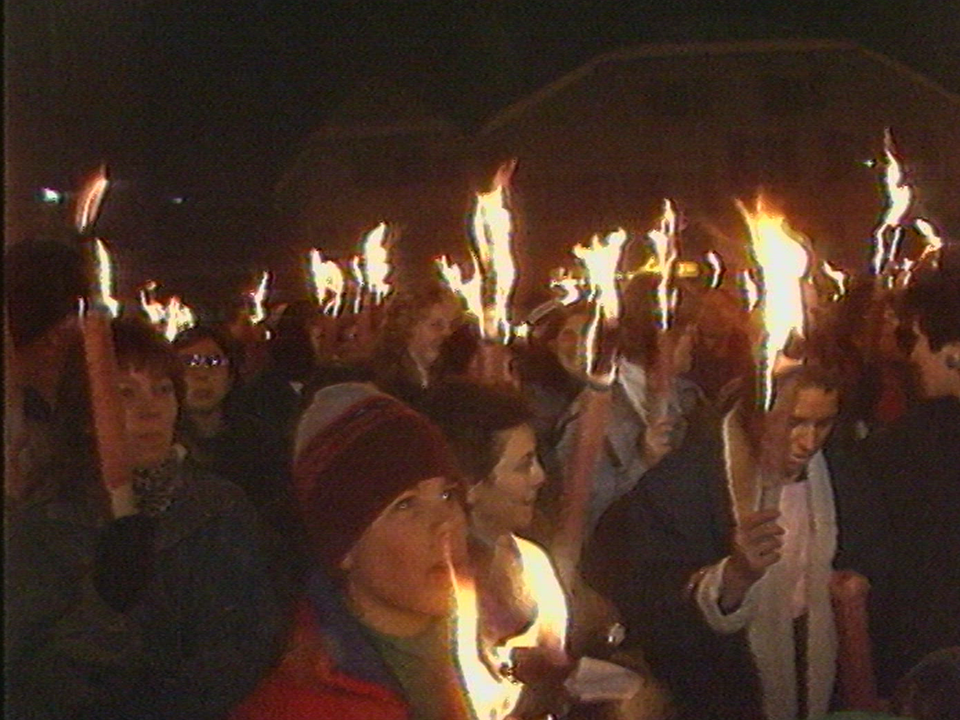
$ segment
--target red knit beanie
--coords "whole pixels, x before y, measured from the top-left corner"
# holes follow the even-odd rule
[[[429,420],[397,400],[366,385],[347,383],[322,389],[315,396],[311,407],[306,410],[299,426],[294,467],[294,480],[298,503],[314,557],[334,570],[372,522],[400,494],[423,480],[438,477],[457,478],[454,462],[441,433]]]

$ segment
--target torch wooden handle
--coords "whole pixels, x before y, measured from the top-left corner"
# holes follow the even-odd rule
[[[565,475],[559,526],[553,544],[554,554],[561,576],[569,588],[581,553],[594,476],[598,459],[603,443],[604,433],[611,401],[611,393],[607,390],[596,390],[588,387],[582,398],[582,411],[578,422],[579,430],[571,459]]]
[[[109,316],[98,308],[83,314],[81,321],[93,416],[97,441],[97,448],[101,466],[102,479],[108,490],[112,491],[130,482],[131,470],[126,451],[126,442],[121,404],[117,388],[118,369],[114,348]]]
[[[838,635],[838,677],[844,708],[854,710],[872,710],[883,709],[877,694],[871,651],[868,620],[867,603],[870,587],[868,580],[860,574],[845,571],[833,573],[830,589]]]

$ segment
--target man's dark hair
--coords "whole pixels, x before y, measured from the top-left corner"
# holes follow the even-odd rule
[[[82,256],[78,249],[54,240],[28,239],[13,244],[5,251],[4,262],[5,299],[11,338],[15,346],[22,347],[40,338],[64,318],[77,311],[79,297],[86,295],[86,282]]]
[[[485,480],[492,474],[503,448],[497,434],[533,421],[533,412],[521,395],[509,388],[484,385],[461,379],[450,379],[428,389],[416,404],[418,409],[440,427],[456,457],[461,470],[470,484]]]
[[[908,326],[916,319],[920,329],[927,337],[932,351],[937,352],[947,343],[960,341],[960,245],[953,244],[942,247],[940,261],[937,265],[919,269],[904,293],[900,305],[900,317]]]

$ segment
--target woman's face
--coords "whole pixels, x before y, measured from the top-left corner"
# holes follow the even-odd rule
[[[498,444],[502,449],[500,457],[489,478],[472,486],[468,494],[468,502],[472,521],[482,530],[496,535],[520,531],[529,527],[533,520],[535,502],[540,488],[545,480],[545,474],[537,458],[535,433],[530,425],[525,424],[496,433]]]
[[[461,568],[466,562],[466,523],[456,483],[440,476],[422,481],[396,498],[371,524],[340,564],[347,573],[349,596],[367,624],[389,634],[404,634],[432,618],[446,616],[451,608],[452,581],[450,565]]]
[[[412,327],[408,344],[408,350],[411,356],[424,368],[429,368],[436,360],[439,355],[442,344],[452,333],[459,315],[459,309],[453,301],[437,303],[427,308],[417,323]]]
[[[121,371],[118,383],[125,429],[133,462],[135,467],[150,467],[167,459],[171,451],[178,408],[174,383],[171,378],[153,370],[128,370]]]
[[[554,342],[555,353],[563,366],[571,373],[581,372],[584,359],[584,332],[590,316],[583,314],[575,314],[566,319]]]
[[[184,402],[184,408],[187,412],[208,413],[220,407],[225,399],[231,387],[229,360],[220,347],[212,338],[203,338],[190,345],[178,349],[178,354],[185,367],[186,396]]]

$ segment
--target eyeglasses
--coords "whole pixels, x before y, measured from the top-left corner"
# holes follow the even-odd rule
[[[186,368],[211,368],[224,367],[229,365],[229,359],[222,355],[205,355],[193,354],[191,355],[185,355],[181,356],[181,361]]]

